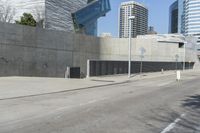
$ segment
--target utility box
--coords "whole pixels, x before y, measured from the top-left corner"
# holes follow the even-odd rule
[[[67,67],[65,74],[65,78],[80,78],[80,67]]]

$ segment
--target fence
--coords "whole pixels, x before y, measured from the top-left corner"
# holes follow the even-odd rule
[[[128,61],[99,61],[91,60],[93,61],[89,61],[89,76],[97,76],[108,75],[123,74],[128,73]],[[140,73],[141,69],[141,64],[142,66],[142,72],[157,72],[162,70],[170,70],[183,69],[183,62],[149,62],[145,61],[141,63],[140,61],[132,61],[131,64],[131,73]],[[194,65],[194,62],[186,62],[185,65],[185,69],[192,69]]]

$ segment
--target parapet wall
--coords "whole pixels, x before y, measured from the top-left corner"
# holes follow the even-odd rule
[[[86,74],[87,59],[94,60],[118,60],[123,61],[127,60],[128,56],[128,39],[110,38],[100,38],[82,35],[59,31],[55,31],[42,29],[19,25],[12,24],[0,23],[0,76],[31,76],[54,77],[64,77],[67,66],[74,67],[80,67],[82,73]],[[133,43],[132,52],[133,56],[132,57],[134,61],[140,60],[140,54],[139,49],[143,46],[146,50],[143,60],[148,61],[152,61],[175,62],[175,55],[179,53],[179,62],[183,61],[183,49],[179,48],[177,43],[160,43],[155,39],[133,39],[132,42]],[[190,53],[190,56],[187,56],[187,60],[193,61]]]

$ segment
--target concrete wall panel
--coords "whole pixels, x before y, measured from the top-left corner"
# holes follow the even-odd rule
[[[74,67],[80,67],[82,73],[86,76],[87,64],[87,60],[123,61],[128,61],[128,39],[110,38],[100,38],[77,34],[59,31],[48,30],[24,26],[19,25],[11,24],[0,23],[0,76],[11,76],[15,75],[22,76],[38,76],[59,77],[63,77],[67,66]],[[180,55],[179,62],[183,61],[183,48],[178,48],[178,43],[164,43],[159,42],[155,39],[144,39],[138,38],[136,39],[132,39],[132,61],[140,61],[140,53],[139,49],[143,46],[146,50],[143,61],[147,61],[158,62],[160,61],[173,62],[175,61],[175,55],[178,54]],[[112,64],[103,63],[95,66],[97,66],[93,71],[98,74],[102,72],[103,73],[122,73],[127,70],[123,70],[123,64]],[[193,62],[194,55],[192,50],[187,50],[186,62],[189,61]],[[108,71],[104,71],[105,68],[108,68]],[[112,71],[111,68],[116,68]]]

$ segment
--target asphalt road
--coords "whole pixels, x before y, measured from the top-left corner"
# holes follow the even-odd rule
[[[193,72],[184,74],[183,80],[177,83],[174,76],[161,77],[136,81],[131,81],[127,83],[109,86],[105,87],[93,88],[86,90],[81,90],[57,94],[53,94],[23,98],[2,100],[0,102],[0,133],[200,133],[200,72]]]

